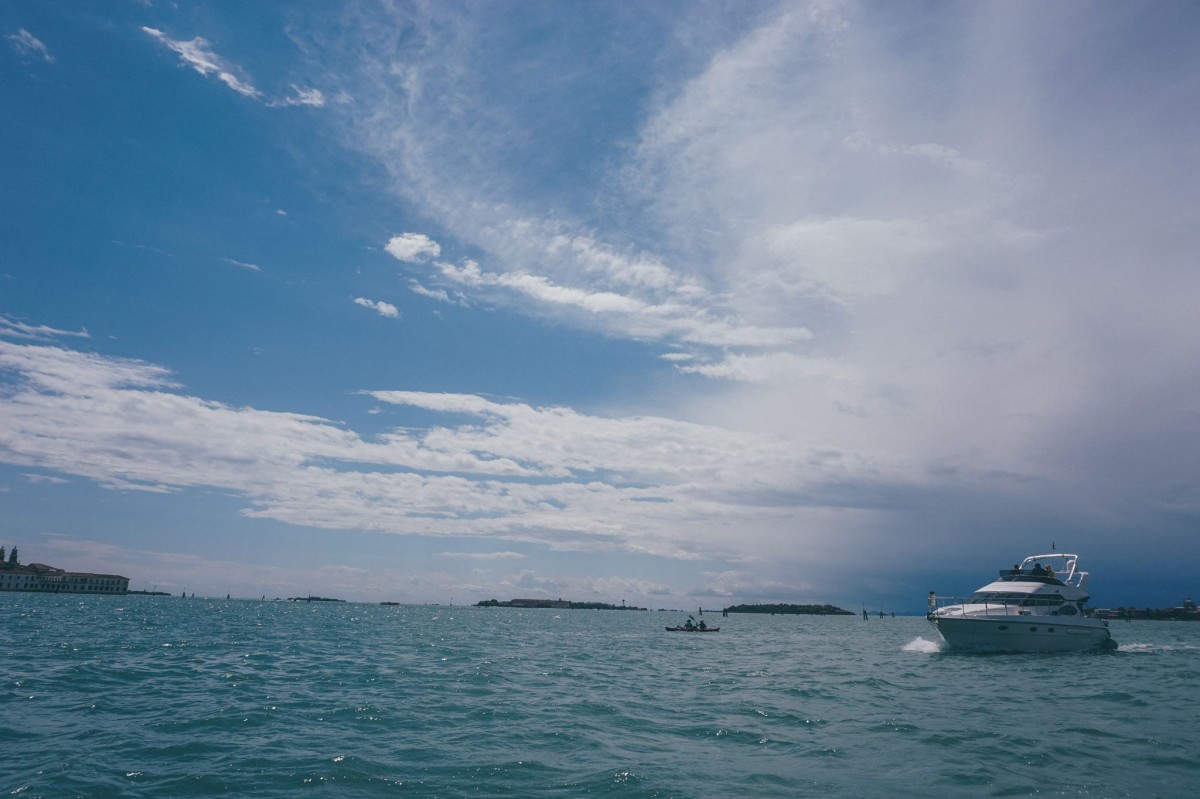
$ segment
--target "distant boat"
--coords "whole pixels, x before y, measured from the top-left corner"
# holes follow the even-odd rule
[[[718,627],[710,627],[702,620],[698,624],[694,622],[694,618],[690,616],[683,626],[666,626],[665,630],[671,632],[715,632],[721,629]]]
[[[664,630],[671,632],[715,632],[720,631],[720,627],[703,627],[695,626],[691,627],[677,626],[674,627],[668,626]]]
[[[972,651],[1046,652],[1081,650],[1095,648],[1116,649],[1105,620],[1086,615],[1088,573],[1078,569],[1078,555],[1054,553],[1027,557],[1012,569],[1001,570],[998,579],[980,588],[969,598],[940,598],[930,591],[927,618],[950,649]]]

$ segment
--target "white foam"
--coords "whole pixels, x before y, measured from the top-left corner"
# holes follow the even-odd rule
[[[908,642],[902,647],[903,651],[911,652],[930,653],[938,653],[941,649],[941,643],[928,640],[920,636]]]
[[[1189,645],[1171,644],[1129,643],[1120,643],[1117,648],[1117,651],[1124,652],[1135,652],[1139,653],[1152,652],[1172,652],[1181,651],[1185,652],[1196,651],[1197,647]]]

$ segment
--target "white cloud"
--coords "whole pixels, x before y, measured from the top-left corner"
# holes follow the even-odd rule
[[[686,362],[676,367],[680,372],[704,375],[710,377],[752,383],[763,383],[771,381],[794,384],[801,382],[806,378],[828,375],[832,371],[846,371],[844,366],[802,357],[787,353],[778,352],[758,355],[728,354],[721,362],[695,363]]]
[[[430,257],[435,258],[441,255],[441,248],[439,244],[423,234],[409,232],[393,236],[385,246],[386,251],[397,259],[405,262],[416,263]]]
[[[375,391],[369,395],[391,405],[466,416],[468,424],[395,429],[368,440],[339,424],[311,416],[234,407],[175,392],[166,372],[149,364],[77,353],[54,347],[0,343],[0,369],[8,373],[10,389],[0,401],[0,457],[12,464],[90,479],[109,489],[167,492],[206,486],[245,497],[247,515],[307,526],[434,536],[444,535],[529,541],[560,549],[618,549],[685,559],[708,553],[741,551],[761,535],[774,535],[794,524],[797,510],[819,503],[820,485],[866,470],[877,477],[893,467],[817,453],[795,443],[657,417],[598,417],[559,407],[540,408],[471,395]],[[726,533],[731,527],[762,532],[730,539]]]
[[[293,107],[302,106],[320,108],[325,107],[327,100],[323,92],[315,88],[291,85],[292,94],[278,99],[270,99],[247,79],[237,75],[238,70],[212,49],[212,43],[203,37],[197,37],[186,41],[173,39],[160,30],[143,26],[142,30],[179,55],[182,62],[204,76],[212,76],[240,95],[260,101],[271,107]]]
[[[451,552],[447,551],[438,553],[440,557],[453,558],[459,558],[475,560],[506,560],[523,559],[527,557],[520,553],[511,551],[493,552]]]
[[[90,337],[85,328],[78,331],[66,331],[42,325],[35,326],[20,322],[0,315],[0,335],[5,336],[31,340],[48,340],[56,337],[67,336],[85,338]]]
[[[523,62],[521,88],[495,96],[505,66],[473,21],[451,14],[370,21],[359,33],[352,141],[391,172],[395,191],[471,259],[421,252],[421,286],[611,336],[653,342],[668,353],[662,367],[707,378],[674,395],[658,394],[654,377],[630,404],[830,451],[858,464],[883,462],[883,484],[898,472],[953,494],[963,474],[983,475],[976,495],[943,502],[883,492],[905,510],[910,526],[862,533],[874,545],[890,535],[926,538],[949,506],[964,519],[1024,513],[1022,529],[1045,528],[1048,508],[1082,507],[1075,522],[1140,518],[1113,501],[1119,492],[1135,507],[1196,508],[1197,442],[1165,432],[1193,430],[1200,372],[1195,356],[1196,140],[1189,79],[1200,65],[1175,14],[1155,19],[1153,31],[1173,46],[1150,52],[1128,36],[1137,9],[979,4],[959,14],[888,14],[850,3],[783,3],[734,24],[719,14],[689,17],[689,34],[622,51],[631,71],[654,75],[600,144],[551,126],[553,109],[532,99],[553,94],[573,60],[544,57],[542,72]],[[423,33],[398,66],[389,33],[402,22]],[[860,511],[875,494],[865,466],[846,485]],[[1054,501],[1009,502],[1013,492],[1039,493],[1034,484],[1063,490]],[[587,103],[563,105],[575,125],[604,99],[588,92]],[[553,168],[582,157],[583,166],[564,180]],[[1121,472],[1136,448],[1139,479]]]
[[[161,31],[153,28],[142,26],[142,30],[178,54],[184,63],[191,67],[200,74],[206,76],[214,76],[228,87],[239,94],[255,99],[262,99],[262,93],[253,86],[235,75],[232,67],[221,57],[211,50],[211,43],[201,36],[188,41],[174,40]]]
[[[583,312],[591,318],[600,319],[607,330],[618,331],[629,337],[651,340],[676,339],[682,342],[718,347],[760,347],[783,346],[807,341],[812,338],[811,332],[802,326],[786,327],[763,327],[740,323],[722,315],[711,314],[701,305],[671,301],[653,305],[633,296],[610,291],[598,291],[558,285],[545,277],[520,271],[500,272],[484,271],[477,262],[467,259],[461,266],[437,261],[433,266],[441,277],[459,286],[472,289],[499,288],[536,303],[533,307],[541,312],[551,314],[557,309]]]
[[[546,244],[547,255],[554,256],[570,253],[587,272],[602,276],[604,280],[613,284],[653,290],[670,290],[698,296],[705,293],[702,287],[687,280],[669,268],[660,260],[645,253],[640,253],[630,256],[619,253],[603,245],[588,235],[567,236],[562,234],[550,236]]]
[[[280,106],[307,106],[320,108],[326,106],[326,99],[324,95],[320,90],[313,88],[304,88],[293,85],[293,95],[271,103],[271,105]]]
[[[444,303],[451,304],[457,302],[451,298],[445,289],[431,289],[427,288],[415,280],[410,280],[408,285],[411,291],[418,295],[437,300]],[[461,300],[457,301],[462,304]]]
[[[376,311],[379,315],[391,318],[398,318],[401,314],[395,305],[382,301],[375,301],[368,299],[359,297],[354,299],[354,303],[361,306]]]
[[[46,483],[58,485],[68,484],[70,481],[63,478],[53,476],[37,474],[26,473],[21,475],[30,483]]]
[[[539,217],[532,204],[493,193],[494,187],[508,187],[515,178],[502,173],[503,159],[488,146],[501,149],[502,133],[485,136],[485,121],[473,119],[470,131],[446,127],[449,116],[425,104],[430,88],[419,81],[441,74],[441,66],[414,62],[404,74],[404,100],[374,103],[364,98],[356,107],[357,146],[365,146],[395,173],[397,189],[424,206],[454,234],[470,242],[484,256],[453,263],[437,260],[442,248],[423,234],[409,233],[390,239],[386,250],[406,263],[433,262],[432,280],[423,273],[420,284],[427,290],[454,288],[466,299],[488,305],[505,304],[520,311],[619,337],[704,348],[778,349],[795,350],[814,338],[802,315],[781,315],[765,324],[736,308],[737,285],[716,286],[692,263],[676,264],[646,248],[608,243],[601,232],[552,210]],[[399,80],[389,65],[371,64],[380,71],[371,78],[383,86]],[[467,88],[438,85],[437,97],[457,96]],[[452,181],[471,162],[469,185]],[[464,153],[463,135],[481,150]],[[440,145],[453,141],[457,143],[444,153]],[[472,98],[487,107],[486,97]]]
[[[15,33],[6,35],[5,38],[16,52],[23,57],[38,57],[46,63],[54,63],[55,59],[49,52],[45,45],[28,31],[22,28]]]
[[[891,14],[842,3],[784,3],[732,22],[718,13],[690,16],[688,34],[620,49],[630,72],[648,76],[603,129],[584,124],[589,106],[609,113],[599,92],[560,109],[571,125],[554,128],[554,104],[538,100],[561,85],[578,88],[543,51],[514,84],[475,19],[436,9],[402,21],[403,5],[374,6],[347,21],[339,64],[346,89],[329,96],[330,110],[346,116],[347,142],[376,158],[405,202],[460,258],[442,258],[442,245],[422,233],[403,233],[386,242],[416,294],[477,309],[499,304],[584,331],[654,343],[661,371],[630,387],[628,403],[647,415],[603,414],[462,395],[374,392],[389,407],[374,421],[421,411],[459,415],[453,422],[366,438],[327,420],[238,409],[175,393],[163,369],[50,348],[5,350],[6,363],[27,382],[3,397],[5,457],[119,486],[172,491],[202,483],[241,493],[256,515],[333,527],[521,538],[563,548],[613,546],[686,558],[727,545],[744,555],[868,553],[888,565],[952,528],[954,546],[1000,546],[1012,529],[1041,531],[1064,520],[1076,529],[1141,528],[1164,513],[1187,521],[1200,513],[1197,425],[1196,224],[1195,47],[1138,47],[1127,23],[1179,44],[1184,36],[1133,8],[975,4],[953,14]],[[197,71],[264,99],[200,39],[179,43],[146,28]],[[259,450],[224,452],[217,444],[246,425],[261,437]],[[705,377],[669,394],[657,392],[669,372]],[[712,575],[715,591],[752,582],[733,570]],[[9,324],[9,336],[43,341],[49,334]],[[397,59],[397,31],[415,32]],[[317,91],[293,87],[296,105]]]
[[[252,271],[261,271],[261,267],[256,264],[242,261],[226,257],[222,257],[222,260],[230,264]]]

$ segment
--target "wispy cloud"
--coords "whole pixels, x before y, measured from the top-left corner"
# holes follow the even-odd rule
[[[326,106],[326,98],[320,90],[313,88],[304,88],[292,85],[293,94],[270,104],[276,106],[307,106],[320,108]]]
[[[21,475],[30,483],[46,483],[58,485],[68,484],[70,481],[60,477],[40,474],[26,473]]]
[[[382,301],[375,301],[365,298],[360,297],[354,299],[354,303],[363,307],[376,311],[379,315],[391,318],[398,318],[401,314],[395,305]]]
[[[66,336],[70,337],[89,338],[88,330],[71,331],[63,330],[41,325],[31,325],[0,315],[0,335],[31,340],[49,340],[56,337]]]
[[[228,263],[239,267],[245,269],[258,272],[262,271],[260,266],[256,264],[242,261],[235,259],[226,257],[222,257],[222,260]]]
[[[473,560],[513,560],[524,559],[527,557],[520,553],[511,551],[491,552],[456,552],[446,551],[438,553],[439,557],[468,559]]]
[[[664,352],[664,367],[709,380],[669,399],[648,390],[633,399],[670,417],[703,419],[887,466],[879,475],[921,474],[950,490],[967,471],[994,477],[965,508],[1010,508],[1011,479],[1074,485],[1056,506],[1107,504],[1097,486],[1122,484],[1131,501],[1196,508],[1195,491],[1161,492],[1176,470],[1195,477],[1200,465],[1183,441],[1164,432],[1192,429],[1198,393],[1195,248],[1195,122],[1187,107],[1198,58],[1184,43],[1194,15],[1173,10],[1153,23],[1172,55],[1152,56],[1127,34],[1140,12],[1131,8],[976,4],[957,14],[878,14],[852,3],[783,2],[752,16],[688,15],[688,36],[662,36],[652,48],[623,50],[622,116],[600,91],[573,97],[572,17],[554,19],[563,47],[545,46],[536,62],[508,60],[475,18],[452,11],[430,15],[393,5],[356,16],[346,144],[364,151],[392,175],[394,191],[436,226],[437,236],[409,233],[391,248],[414,291],[459,296],[476,308],[501,307],[607,336],[651,342]],[[1143,494],[1112,468],[1137,441]],[[395,58],[398,30],[408,31],[402,64]],[[870,494],[863,472],[847,492]],[[585,122],[603,115],[604,136]]]
[[[469,395],[373,390],[368,396],[397,408],[414,408],[468,420],[468,424],[395,429],[367,439],[339,424],[312,416],[234,407],[180,393],[165,370],[141,362],[99,357],[50,346],[0,342],[0,369],[8,374],[10,389],[0,402],[0,456],[8,463],[91,479],[110,489],[170,492],[205,486],[234,492],[247,500],[246,514],[308,526],[436,536],[445,535],[530,541],[561,549],[615,548],[682,558],[754,547],[750,537],[728,539],[730,525],[774,535],[802,509],[815,506],[825,481],[843,482],[854,473],[901,476],[893,467],[818,454],[804,447],[720,428],[653,417],[599,417],[560,407],[539,407]]]
[[[211,43],[202,37],[197,37],[186,41],[172,39],[160,30],[143,26],[142,30],[179,55],[182,61],[200,74],[206,76],[213,76],[237,93],[253,99],[262,99],[262,93],[247,81],[240,78],[235,74],[235,69],[211,49]]]
[[[649,186],[666,186],[652,170],[648,147],[633,151],[639,160],[615,165],[607,187],[625,196],[596,198],[595,207],[614,208],[640,219],[626,230],[612,229],[610,217],[576,218],[557,204],[544,204],[518,162],[507,159],[506,143],[515,139],[503,121],[511,111],[496,108],[486,93],[487,80],[465,82],[462,76],[479,73],[471,68],[473,26],[447,14],[425,29],[426,20],[404,20],[423,29],[428,47],[406,52],[405,69],[398,71],[392,60],[373,60],[368,48],[353,110],[355,146],[365,148],[394,174],[396,188],[442,224],[446,233],[470,244],[476,255],[453,261],[441,259],[442,246],[428,235],[411,231],[389,240],[386,250],[409,267],[424,290],[453,292],[482,306],[503,305],[537,316],[618,337],[666,343],[712,360],[731,349],[746,356],[772,351],[803,353],[816,338],[807,318],[823,312],[761,313],[754,295],[756,270],[748,271],[749,283],[724,274],[697,259],[695,231],[672,223],[663,228],[668,235],[639,239],[631,234],[655,224],[637,204],[658,212],[653,195],[640,194]],[[533,73],[526,78],[544,81],[547,92],[560,85],[561,75]],[[735,244],[741,231],[721,231],[728,243]],[[434,98],[457,98],[449,109]],[[446,52],[466,60],[449,64]],[[692,229],[704,215],[690,216]]]
[[[577,287],[558,284],[546,276],[523,271],[487,271],[470,258],[457,265],[442,261],[432,262],[433,274],[465,291],[480,292],[502,290],[532,305],[527,306],[547,315],[563,312],[580,312],[599,321],[603,328],[620,331],[626,336],[651,340],[670,340],[715,347],[762,347],[781,346],[811,340],[812,333],[805,327],[762,327],[737,321],[728,314],[715,312],[705,307],[702,290],[694,286],[673,286],[662,268],[652,262],[619,258],[608,252],[600,259],[596,249],[590,246],[582,249],[588,254],[584,270],[601,263],[604,271],[615,277],[612,282],[661,289],[668,286],[673,290],[661,301],[647,300],[633,292]],[[386,246],[387,251],[402,262],[415,263],[440,252],[439,245],[424,235],[406,234],[407,238],[395,237]],[[556,251],[564,246],[561,238],[547,242],[550,249]],[[492,299],[503,297],[492,293]]]
[[[408,284],[410,290],[415,294],[449,304],[451,303],[466,304],[461,298],[458,300],[452,299],[449,294],[445,289],[429,289],[416,280],[410,280]]]
[[[551,4],[536,48],[512,48],[529,31],[446,4],[370,3],[338,8],[337,36],[320,24],[310,51],[338,87],[321,93],[297,85],[266,93],[203,39],[181,42],[145,29],[191,68],[265,105],[326,107],[349,146],[375,161],[409,216],[379,238],[411,292],[474,313],[501,308],[588,333],[650,344],[627,349],[662,356],[641,379],[624,381],[620,409],[545,406],[458,393],[370,392],[373,436],[327,419],[238,408],[183,392],[164,369],[49,347],[6,347],[0,458],[114,486],[171,492],[212,485],[244,499],[248,513],[303,524],[419,534],[515,538],[561,548],[608,547],[694,559],[719,550],[771,562],[821,557],[879,561],[923,557],[914,541],[994,541],[1063,522],[1077,530],[1142,530],[1155,517],[1183,543],[1200,512],[1197,409],[1196,158],[1194,13],[1175,6],[1149,18],[1135,6],[968,4],[949,14],[918,4],[897,15],[849,2],[789,2],[657,17],[618,47],[600,47],[595,18]],[[748,566],[709,575],[715,592],[778,585]],[[8,323],[8,339],[45,343],[55,332]],[[592,10],[619,24],[645,12],[601,3]],[[561,585],[532,570],[512,576],[513,585]],[[581,80],[607,57],[604,83]]]
[[[6,35],[5,38],[19,55],[26,58],[37,58],[48,64],[54,63],[55,59],[50,53],[44,43],[31,34],[28,30],[22,28],[15,33]]]
[[[240,95],[263,102],[270,107],[304,106],[320,108],[326,106],[326,96],[318,89],[291,85],[292,94],[276,99],[269,99],[246,78],[238,76],[239,70],[212,49],[212,42],[202,37],[196,37],[190,40],[175,40],[159,29],[143,26],[141,30],[178,54],[182,62],[204,76],[212,76]]]

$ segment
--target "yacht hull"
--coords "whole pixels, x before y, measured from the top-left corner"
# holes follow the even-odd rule
[[[1032,616],[1016,618],[974,618],[932,616],[928,619],[950,650],[976,652],[1061,652],[1097,649],[1115,648],[1107,627],[1102,620],[1081,620],[1065,623],[1061,619]]]

